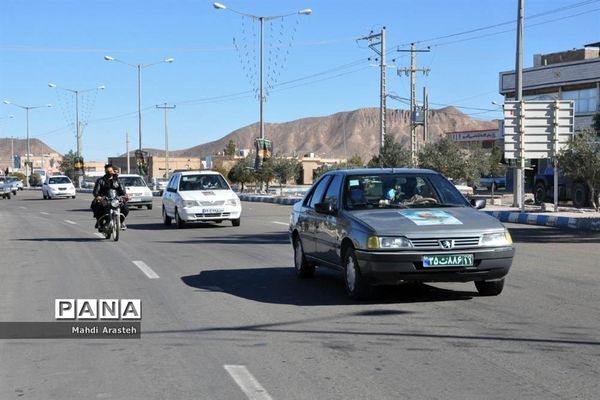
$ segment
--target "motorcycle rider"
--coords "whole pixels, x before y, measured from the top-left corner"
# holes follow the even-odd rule
[[[106,209],[102,202],[102,198],[109,195],[109,190],[114,189],[118,196],[127,196],[125,189],[118,178],[118,174],[112,164],[108,163],[104,165],[105,171],[105,175],[98,179],[95,184],[93,191],[94,200],[92,201],[91,208],[93,211],[94,217],[96,220],[95,228],[99,228],[99,219],[106,213]],[[123,230],[127,229],[124,220],[127,216],[129,212],[127,204],[123,203],[120,210],[122,215],[121,227]]]

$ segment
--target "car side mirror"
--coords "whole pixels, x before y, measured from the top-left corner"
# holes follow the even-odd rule
[[[165,190],[168,192],[174,192],[177,190],[173,189],[175,188],[169,187]]]
[[[337,212],[336,208],[334,204],[330,202],[322,202],[320,203],[316,203],[315,205],[315,209],[317,213],[329,215],[335,215]]]
[[[470,202],[473,207],[477,209],[482,209],[486,207],[486,200],[484,199],[471,199],[471,201]]]

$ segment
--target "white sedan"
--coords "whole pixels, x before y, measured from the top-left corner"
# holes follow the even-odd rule
[[[76,190],[72,182],[69,177],[60,175],[56,175],[54,176],[47,177],[42,186],[42,190],[43,198],[45,199],[62,198],[66,198],[70,197],[74,199],[76,198]]]
[[[233,226],[239,226],[242,208],[240,200],[220,173],[213,171],[186,171],[176,173],[172,176],[162,197],[162,213],[164,225],[170,225],[174,219],[177,227],[182,228],[186,222],[221,222],[225,220],[230,220]]]

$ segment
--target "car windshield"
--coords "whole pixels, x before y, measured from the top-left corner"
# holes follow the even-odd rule
[[[209,190],[226,190],[230,189],[229,186],[223,177],[220,175],[213,174],[209,175],[203,174],[197,175],[183,175],[180,180],[179,187],[179,191]]]
[[[51,177],[53,178],[49,178],[49,184],[67,184],[71,183],[70,179],[67,177]]]
[[[358,175],[347,177],[344,186],[344,208],[351,210],[373,208],[412,208],[435,207],[448,207],[455,206],[464,207],[470,204],[453,185],[440,175],[411,173],[399,173],[397,174],[380,174]]]
[[[137,187],[146,186],[145,182],[144,182],[143,178],[139,177],[119,177],[119,180],[123,186],[128,187]]]

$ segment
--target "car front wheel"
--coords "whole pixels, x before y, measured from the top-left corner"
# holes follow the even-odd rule
[[[164,206],[163,205],[162,212],[163,222],[165,226],[170,226],[172,221],[172,218],[169,216],[168,215]]]
[[[298,278],[309,278],[313,277],[315,270],[315,266],[309,262],[306,258],[300,238],[296,237],[293,242],[294,252],[294,263],[296,274]]]
[[[241,222],[241,219],[239,218],[237,219],[235,219],[231,220],[232,224],[232,226],[236,227],[240,226]]]
[[[361,271],[356,256],[355,251],[351,246],[345,250],[343,259],[344,271],[345,269],[344,278],[346,291],[349,297],[357,300],[367,298],[371,294],[372,288],[368,281],[366,280]]]
[[[498,279],[500,280],[488,281],[475,281],[475,285],[477,290],[481,296],[497,296],[502,292],[504,284],[504,279]]]
[[[185,221],[181,219],[181,218],[177,209],[175,209],[175,217],[176,227],[179,229],[183,228],[185,224]]]

